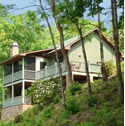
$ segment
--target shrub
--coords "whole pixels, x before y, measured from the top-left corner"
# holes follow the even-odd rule
[[[52,118],[51,117],[52,113],[51,115],[51,110],[48,106],[48,108],[46,108],[43,110],[44,111],[40,113],[40,117]]]
[[[74,95],[77,91],[81,91],[82,89],[82,85],[80,83],[76,82],[73,83],[68,87],[71,94]]]
[[[38,115],[40,110],[41,110],[41,106],[37,105],[38,106],[34,106],[32,109],[32,111],[34,115]]]
[[[60,101],[60,97],[61,98],[59,94],[55,96],[53,100],[53,103],[56,104]]]
[[[96,96],[90,95],[92,96],[86,96],[86,101],[87,103],[90,107],[95,106],[93,105],[97,103],[97,99]]]
[[[105,62],[105,67],[107,74],[107,76],[109,76],[113,74],[115,70],[115,67],[113,63],[113,60],[108,60],[110,61]]]
[[[16,123],[22,122],[21,121],[22,117],[21,113],[20,115],[15,116],[14,121]]]
[[[67,96],[66,98],[65,107],[66,105],[66,110],[72,114],[74,114],[80,111],[81,106],[81,102],[79,98],[77,96],[71,97],[73,96]]]
[[[38,118],[40,119],[36,122],[36,126],[44,126],[45,121],[41,118]]]
[[[61,92],[60,87],[61,89],[60,84],[56,83],[53,81],[45,80],[47,81],[37,81],[30,86],[32,87],[29,87],[28,92],[28,96],[33,98],[33,102],[36,103],[41,103],[41,102],[45,104],[48,104],[52,102],[54,97],[56,97],[54,96]]]

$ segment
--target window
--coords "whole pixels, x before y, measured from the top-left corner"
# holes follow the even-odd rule
[[[59,56],[59,61],[60,63],[63,62],[63,56]],[[55,57],[55,62],[57,62],[56,58]]]
[[[21,60],[15,61],[14,64],[14,73],[19,71],[22,70],[22,58]]]
[[[46,65],[46,62],[40,62],[40,69],[44,69]]]
[[[25,57],[24,60],[24,69],[27,70],[31,70],[35,71],[35,58],[31,57]]]
[[[10,64],[8,64],[4,66],[4,74],[5,76],[11,74],[12,74],[12,63]]]

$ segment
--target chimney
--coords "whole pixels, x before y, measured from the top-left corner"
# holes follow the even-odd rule
[[[19,54],[19,46],[17,42],[12,42],[10,46],[10,57],[11,57],[15,55]]]

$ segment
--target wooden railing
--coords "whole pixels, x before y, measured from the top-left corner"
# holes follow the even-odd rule
[[[35,80],[37,80],[52,76],[58,74],[59,74],[59,72],[58,65],[53,65],[51,66],[50,66],[46,68],[42,69],[38,71],[36,71],[24,70],[24,79]],[[13,77],[12,74],[7,76],[4,76],[4,84],[10,83],[14,81],[16,81],[22,79],[22,71],[23,70],[19,71],[13,74]],[[70,61],[72,71],[79,72],[86,72],[85,65],[85,63],[84,62]],[[96,64],[90,63],[88,62],[89,73],[90,72],[94,73],[98,73],[102,72],[100,70],[101,66],[100,64]],[[66,64],[67,63],[63,62],[59,65],[61,65],[62,71],[63,72],[67,70]]]
[[[58,74],[59,74],[59,72],[58,65],[54,65],[43,69],[36,72],[36,80],[45,78],[46,77],[52,76]],[[60,64],[62,69],[62,73],[63,72],[67,70],[65,62],[64,62]]]
[[[22,97],[24,96],[18,96],[16,97],[7,99],[3,101],[3,108],[8,107],[15,105],[24,104],[31,104],[31,98],[27,98],[29,99],[25,98],[23,99],[25,99],[23,104]]]

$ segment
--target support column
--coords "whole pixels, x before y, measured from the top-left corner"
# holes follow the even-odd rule
[[[13,107],[13,103],[14,93],[14,85],[12,85],[12,99],[11,104]]]
[[[3,88],[3,108],[4,106],[4,86]]]
[[[22,59],[22,103],[24,103],[24,96],[25,98],[24,91],[25,87],[24,76],[24,56]]]
[[[93,76],[90,76],[90,82],[93,82]]]
[[[90,73],[90,61],[88,61],[88,70]]]
[[[66,87],[67,89],[69,85],[68,76],[69,75],[66,75]]]
[[[55,62],[55,75],[57,72],[57,62]]]
[[[90,80],[90,82],[93,82],[93,76],[89,76]],[[87,75],[86,78],[86,83],[88,80],[87,79]]]
[[[3,67],[3,86],[4,84],[4,65]]]
[[[22,86],[22,103],[24,103],[25,93],[24,95],[25,85],[25,81],[23,79]]]
[[[22,59],[22,79],[24,79],[24,56]]]
[[[14,69],[14,62],[12,62],[12,81],[13,83],[13,79]]]

